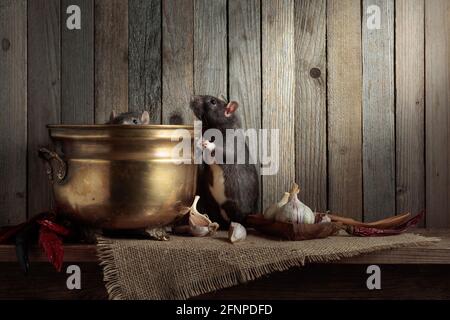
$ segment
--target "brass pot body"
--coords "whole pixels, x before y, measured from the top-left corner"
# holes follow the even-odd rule
[[[47,161],[47,172],[52,182],[56,212],[89,225],[109,229],[136,229],[168,225],[185,212],[194,198],[196,187],[197,166],[192,161],[193,150],[187,157],[188,164],[178,164],[172,157],[172,149],[178,142],[171,139],[177,129],[183,129],[189,132],[193,149],[193,126],[152,125],[140,126],[110,125],[48,125],[49,133],[58,151],[54,153],[42,149],[40,153]]]

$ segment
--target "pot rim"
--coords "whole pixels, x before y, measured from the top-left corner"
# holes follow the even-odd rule
[[[162,125],[153,124],[149,125],[133,125],[111,124],[91,124],[87,125],[71,124],[50,124],[46,126],[49,129],[81,129],[79,130],[88,129],[111,129],[115,128],[136,130],[149,129],[194,129],[194,125],[170,125],[166,124]]]

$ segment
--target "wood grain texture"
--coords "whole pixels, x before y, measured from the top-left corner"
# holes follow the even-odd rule
[[[110,112],[113,110],[120,113],[128,110],[128,0],[95,0],[95,108],[95,123],[103,123],[109,120]]]
[[[426,192],[427,226],[432,226],[446,227],[450,226],[450,104],[450,16],[450,2],[446,0],[425,0],[426,46],[426,125]]]
[[[61,19],[62,23],[61,34],[61,119],[62,123],[73,124],[90,124],[94,123],[94,2],[91,0],[61,0]],[[67,8],[72,5],[77,5],[81,11],[81,29],[68,29],[66,23],[68,18],[73,13],[67,13]]]
[[[390,216],[395,213],[395,151],[394,66],[394,0],[363,0],[362,44],[363,66],[363,163],[364,217],[365,221],[372,221]],[[380,8],[381,29],[369,29],[367,20],[374,14],[368,10],[374,5]]]
[[[16,263],[4,263],[0,265],[0,280],[2,284],[0,287],[0,299],[4,300],[17,299],[43,299],[66,300],[105,300],[109,298],[103,281],[103,274],[102,269],[97,263],[77,263],[81,271],[81,289],[75,290],[68,290],[66,282],[69,275],[65,271],[70,264],[65,262],[62,268],[63,272],[57,272],[49,262],[43,263],[31,263],[29,271],[25,277]]]
[[[218,96],[222,94],[227,98],[227,19],[226,0],[195,0],[194,7],[194,88],[195,94]]]
[[[327,91],[328,99],[328,204],[330,210],[339,214],[357,219],[362,219],[362,138],[361,134],[362,128],[362,109],[361,105],[362,95],[361,29],[361,17],[360,0],[327,0],[327,21],[328,81]]]
[[[419,228],[411,231],[428,237],[439,237],[441,241],[422,247],[417,247],[413,246],[379,251],[348,258],[344,258],[337,261],[330,261],[329,264],[416,264],[430,265],[433,264],[450,265],[450,233],[449,229],[423,229]],[[74,244],[65,244],[65,250],[64,261],[69,262],[97,262],[96,245]],[[16,262],[15,245],[0,245],[0,262]],[[41,248],[36,245],[31,247],[29,253],[29,259],[33,262],[47,262],[48,260]]]
[[[179,1],[167,0],[163,0],[162,4],[163,42],[163,48],[162,63],[163,73],[162,120],[164,124],[193,124],[193,112],[188,108],[190,97],[194,92],[194,8],[194,0],[185,0]]]
[[[403,299],[450,299],[450,277],[448,273],[448,266],[419,266],[415,265],[403,266],[380,266],[382,275],[381,290],[368,290],[366,284],[368,276],[366,272],[368,266],[362,265],[345,266],[337,265],[322,265],[307,265],[301,269],[293,268],[285,272],[275,273],[263,278],[241,285],[198,296],[194,299],[206,300],[245,299],[265,300],[272,301],[287,299],[297,300],[321,300],[360,299],[369,300],[390,299],[394,300]],[[337,311],[333,310],[329,313],[331,319]],[[317,310],[322,315],[328,311]],[[281,306],[277,309],[275,303],[274,310],[279,310]]]
[[[26,202],[27,194],[26,185],[27,133],[27,43],[26,39],[27,33],[27,5],[26,0],[7,0],[0,3],[0,105],[2,109],[2,115],[0,119],[0,172],[3,182],[0,188],[0,225],[18,224],[26,219]]]
[[[243,127],[259,129],[261,125],[261,29],[260,31],[261,7],[260,0],[238,1],[240,0],[229,0],[229,86],[230,90],[229,95],[230,100],[235,100],[239,102],[238,114],[240,115]]]
[[[43,161],[38,156],[38,147],[51,145],[46,125],[60,123],[61,106],[60,91],[60,56],[61,46],[60,41],[61,37],[60,30],[60,0],[34,0],[28,2],[28,217],[32,216],[50,208],[52,201],[50,186]]]
[[[425,177],[424,154],[424,113],[425,95],[424,88],[425,84],[424,53],[424,0],[401,0],[396,2],[396,126],[396,213],[409,212],[415,213],[425,209]]]
[[[273,0],[262,0],[262,93],[263,97],[262,106],[262,128],[267,129],[279,129],[279,151],[278,158],[279,162],[278,171],[275,175],[266,175],[262,176],[263,184],[263,209],[278,201],[285,191],[289,189],[295,178],[295,136],[294,124],[295,114],[294,110],[295,78],[294,13],[294,1]]]
[[[296,179],[301,187],[300,200],[316,211],[327,211],[327,187],[326,110],[326,0],[296,0],[295,5],[295,64],[296,69],[295,104],[295,117]]]
[[[275,273],[254,281],[192,298],[204,300],[227,299],[239,300],[244,299],[271,300],[274,311],[280,310],[285,304],[272,301],[279,299],[393,299],[450,299],[448,266],[420,266],[416,265],[402,266],[381,266],[382,274],[382,290],[367,290],[366,284],[367,276],[365,265],[320,265],[307,265],[302,268],[294,268],[284,272]],[[87,263],[79,264],[82,274],[80,290],[67,290],[66,281],[68,276],[65,272],[57,273],[49,263],[32,263],[29,274],[25,277],[21,272],[16,263],[1,263],[0,268],[0,299],[107,299],[107,292],[104,285],[101,267],[93,263]],[[62,269],[67,269],[68,263]],[[116,305],[110,304],[112,308]],[[124,308],[119,306],[115,308]]]
[[[128,4],[129,26],[129,110],[145,110],[149,111],[151,123],[161,124],[161,21],[161,0],[129,0]]]
[[[244,1],[234,0],[228,1],[228,27],[229,33],[228,37],[229,41],[228,48],[229,52],[228,56],[229,70],[229,99],[238,101],[239,105],[238,112],[244,129],[261,129],[261,30],[260,26],[261,20],[261,0],[255,0]],[[257,204],[260,211],[262,196],[261,178],[260,181],[260,200]],[[256,166],[259,174],[259,165]]]

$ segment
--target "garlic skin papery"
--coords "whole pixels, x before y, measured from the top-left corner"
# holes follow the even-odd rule
[[[247,235],[247,232],[244,226],[236,222],[231,222],[230,227],[228,233],[228,238],[231,243],[234,243],[245,240]]]
[[[218,230],[219,224],[211,221],[208,216],[200,213],[197,209],[197,204],[201,196],[196,195],[194,199],[193,203],[189,210],[189,222],[190,234],[193,236],[200,237],[212,235]]]
[[[264,218],[270,220],[274,220],[276,214],[279,209],[285,205],[288,201],[290,194],[289,192],[285,192],[283,196],[279,201],[279,202],[273,204],[268,208],[266,210],[263,214]]]
[[[299,200],[297,196],[300,190],[298,185],[295,182],[290,192],[289,198],[287,203],[279,209],[275,215],[275,220],[280,222],[293,223],[314,224],[315,220],[315,216],[312,210],[307,206],[301,202]]]

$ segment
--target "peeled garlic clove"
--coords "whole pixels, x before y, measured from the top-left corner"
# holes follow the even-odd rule
[[[231,222],[228,234],[228,238],[232,244],[233,243],[238,242],[246,239],[247,233],[245,227],[240,224],[235,222]]]
[[[266,210],[263,214],[264,218],[269,220],[273,220],[278,210],[287,203],[289,198],[290,194],[289,192],[285,192],[283,196],[278,203],[273,204],[268,208]]]
[[[195,196],[195,198],[189,212],[189,223],[190,231],[191,235],[200,237],[214,234],[218,230],[219,226],[217,223],[213,222],[205,215],[198,212],[197,208],[197,204],[200,198],[199,196]]]

